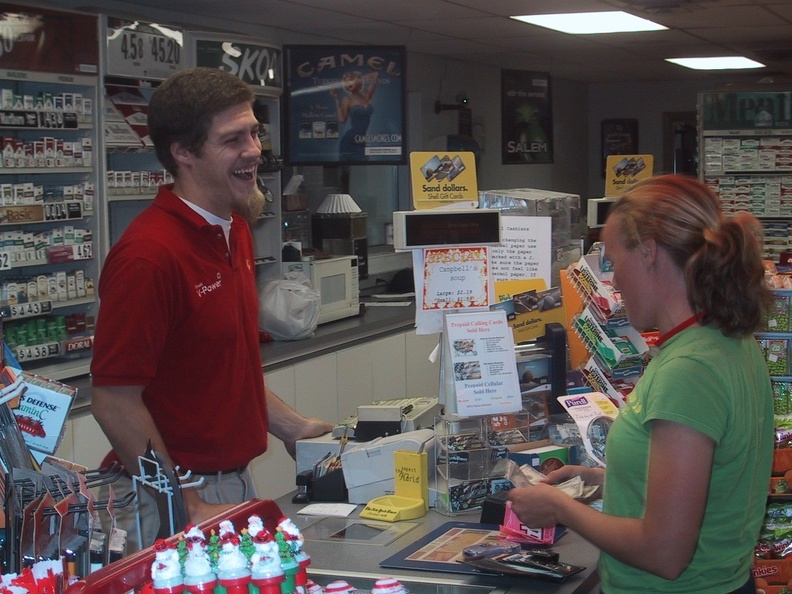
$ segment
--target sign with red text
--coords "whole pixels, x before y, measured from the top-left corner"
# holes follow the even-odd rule
[[[445,316],[444,331],[446,356],[443,361],[446,377],[452,377],[456,408],[455,413],[461,416],[472,416],[513,413],[519,411],[522,406],[512,331],[507,322],[505,313],[500,311],[451,314]],[[448,399],[445,405],[450,409]]]

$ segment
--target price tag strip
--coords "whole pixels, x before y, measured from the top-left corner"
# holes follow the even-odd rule
[[[93,258],[92,245],[91,241],[85,243],[73,244],[54,247],[47,250],[47,262],[51,264],[58,264],[84,260],[89,260]]]
[[[53,306],[51,300],[42,300],[40,301],[34,301],[16,304],[0,307],[0,317],[7,320],[33,317],[50,314],[53,310]]]
[[[18,362],[22,363],[54,357],[60,356],[62,353],[61,345],[56,341],[47,343],[29,346],[25,346],[17,347],[14,354]]]
[[[19,363],[21,363],[74,354],[90,350],[93,348],[93,336],[83,336],[70,339],[62,343],[56,342],[51,342],[35,345],[17,347],[14,354]]]

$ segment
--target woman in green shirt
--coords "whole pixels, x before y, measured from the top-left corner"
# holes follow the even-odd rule
[[[771,382],[766,364],[752,333],[759,328],[770,301],[770,289],[765,285],[760,242],[761,227],[755,217],[746,214],[728,218],[721,215],[719,199],[704,184],[689,178],[667,175],[647,179],[635,185],[611,208],[603,236],[606,255],[613,263],[614,281],[624,301],[630,323],[640,331],[658,329],[660,352],[652,359],[609,431],[606,447],[607,469],[566,466],[548,475],[545,484],[510,491],[510,507],[529,526],[567,525],[602,550],[599,569],[603,593],[650,592],[710,593],[755,592],[750,570],[766,503],[773,449],[773,416]],[[602,485],[603,512],[575,500],[549,485],[580,474],[587,483]]]

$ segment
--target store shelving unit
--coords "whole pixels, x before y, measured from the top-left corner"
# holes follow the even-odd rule
[[[154,198],[158,185],[172,181],[156,156],[147,128],[147,107],[152,93],[165,78],[187,66],[181,29],[168,25],[129,20],[104,15],[100,16],[100,38],[102,45],[100,104],[102,132],[100,136],[100,153],[102,157],[101,195],[104,199],[100,203],[102,210],[102,261],[129,224]]]
[[[699,93],[699,142],[701,158],[700,178],[720,196],[724,213],[729,215],[747,211],[761,219],[764,229],[764,258],[777,262],[781,254],[792,250],[792,89],[763,85],[758,87]]]
[[[771,377],[774,395],[774,413],[777,418],[788,418],[792,423],[792,356],[792,325],[790,325],[790,308],[792,304],[792,289],[774,289],[774,302],[764,329],[755,335],[765,357]]]
[[[3,248],[0,252],[0,271],[2,275],[2,293],[0,303],[5,339],[19,363],[27,369],[57,379],[85,372],[92,345],[92,330],[96,307],[94,285],[99,273],[95,245],[97,234],[95,208],[98,171],[94,148],[96,144],[96,76],[3,70],[0,74],[3,102],[0,111],[0,134],[3,146],[0,231]]]

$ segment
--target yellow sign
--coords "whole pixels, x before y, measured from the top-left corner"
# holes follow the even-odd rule
[[[11,224],[28,223],[45,221],[44,205],[39,204],[37,205],[25,205],[5,206],[0,209],[0,224]]]
[[[535,339],[544,336],[546,323],[556,322],[566,327],[567,323],[565,310],[561,296],[560,288],[553,288],[547,289],[543,279],[495,281],[495,287],[497,303],[489,309],[504,309],[507,314],[507,322],[513,332],[515,344]]]
[[[623,193],[639,181],[653,176],[653,155],[609,155],[606,162],[606,171],[605,196],[617,196]]]
[[[474,152],[411,152],[410,157],[410,165],[413,205],[416,210],[430,209],[449,204],[471,202],[471,207],[478,206],[478,194]]]

